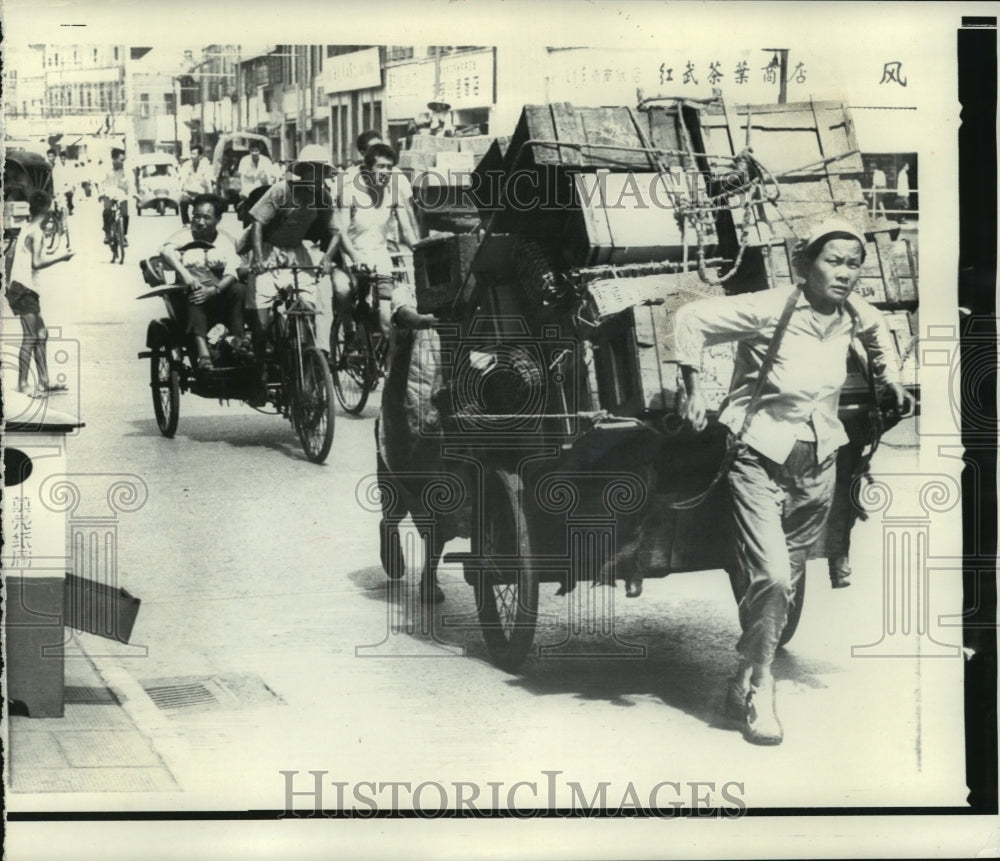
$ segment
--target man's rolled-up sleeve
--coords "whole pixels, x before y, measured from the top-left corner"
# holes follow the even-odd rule
[[[674,339],[674,358],[677,363],[701,371],[701,358],[704,347],[729,341],[741,340],[755,336],[767,325],[767,315],[762,313],[771,302],[771,297],[759,293],[728,297],[715,297],[692,302],[680,307],[675,314]]]

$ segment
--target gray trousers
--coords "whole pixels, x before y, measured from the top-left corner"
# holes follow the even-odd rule
[[[736,649],[744,660],[765,665],[771,664],[787,619],[788,608],[797,582],[804,572],[809,550],[821,534],[831,503],[836,481],[836,450],[821,463],[817,463],[815,442],[797,441],[787,461],[779,465],[743,444],[730,470],[728,479],[732,497],[737,546],[737,562],[748,586],[739,606],[739,615],[743,632]]]

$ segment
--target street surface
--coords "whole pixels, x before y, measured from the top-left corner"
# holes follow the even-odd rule
[[[811,563],[802,624],[776,666],[785,742],[778,748],[754,748],[724,724],[721,711],[725,681],[734,669],[738,621],[726,574],[718,570],[646,579],[643,597],[626,601],[623,589],[580,590],[568,599],[543,583],[539,610],[551,617],[539,633],[539,643],[559,641],[572,600],[613,601],[618,653],[641,646],[639,657],[587,658],[588,642],[574,641],[572,657],[530,658],[517,676],[492,666],[475,622],[473,594],[457,567],[443,567],[440,579],[448,599],[427,619],[416,600],[417,572],[411,569],[401,595],[389,596],[379,561],[378,514],[357,501],[375,464],[373,431],[378,395],[357,419],[338,412],[333,449],[325,466],[309,464],[288,421],[245,406],[183,396],[176,438],[160,437],[150,404],[148,361],[138,359],[149,319],[164,315],[160,299],[135,300],[145,289],[137,265],[180,225],[177,215],[132,217],[127,263],[113,266],[100,239],[97,202],[84,200],[71,222],[75,260],[50,269],[41,307],[51,329],[80,344],[81,377],[53,407],[78,401],[87,428],[67,442],[71,473],[135,474],[149,490],[145,505],[118,518],[117,583],[143,600],[130,647],[82,634],[79,640],[107,681],[129,694],[126,708],[148,734],[182,790],[141,797],[113,793],[86,798],[87,809],[277,809],[285,807],[285,771],[296,771],[295,791],[312,790],[310,771],[325,771],[324,807],[339,804],[333,781],[348,782],[343,805],[352,806],[351,785],[361,782],[472,782],[482,789],[477,806],[491,807],[488,782],[502,782],[501,803],[517,780],[538,783],[514,796],[521,807],[549,806],[544,771],[558,771],[556,804],[569,805],[567,781],[579,782],[588,799],[607,781],[607,807],[617,808],[630,781],[642,805],[663,780],[682,784],[682,794],[661,788],[658,802],[691,804],[689,782],[705,782],[714,805],[724,805],[723,784],[749,807],[963,805],[961,659],[851,658],[851,647],[879,641],[883,600],[881,526],[877,516],[855,528],[853,587],[831,591],[824,562]],[[875,469],[901,474],[916,470],[916,438],[904,423],[885,443]],[[184,684],[215,692],[182,708],[156,703],[164,689]],[[73,809],[73,796],[13,796],[11,809]],[[960,584],[935,590],[931,617],[959,610]],[[4,354],[9,356],[18,331],[6,320]],[[442,799],[432,786],[419,802],[439,809]],[[893,490],[902,497],[916,489],[897,474]],[[935,634],[945,644],[961,641],[958,627]],[[235,234],[239,228],[230,212],[222,226]],[[399,806],[412,806],[412,795],[400,789]],[[310,795],[294,803],[311,809]]]

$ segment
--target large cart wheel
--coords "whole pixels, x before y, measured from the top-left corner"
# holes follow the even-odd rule
[[[796,586],[788,612],[786,623],[778,643],[779,648],[785,646],[793,637],[797,629],[801,616],[804,600],[806,585],[806,577],[804,572]],[[737,566],[727,569],[733,593],[738,605],[746,591],[746,578],[739,570]]]
[[[530,537],[523,507],[523,489],[518,475],[505,469],[487,472],[482,497],[480,521],[482,525],[481,551],[484,567],[475,587],[477,606],[483,636],[492,659],[497,666],[513,673],[519,668],[531,649],[536,629],[539,587],[537,575],[532,566]]]
[[[154,412],[158,427],[162,435],[169,438],[175,434],[179,420],[180,374],[172,360],[171,352],[163,343],[153,345],[150,362],[151,382],[150,381]]]
[[[363,323],[357,325],[356,331],[349,340],[345,335],[343,320],[338,314],[334,322],[331,342],[332,368],[333,384],[337,400],[345,411],[352,414],[360,414],[366,404],[375,376],[369,334]]]
[[[325,358],[317,347],[311,346],[304,349],[302,357],[302,378],[293,395],[293,407],[294,422],[307,458],[314,463],[323,463],[331,450],[334,433],[334,393],[333,384]]]

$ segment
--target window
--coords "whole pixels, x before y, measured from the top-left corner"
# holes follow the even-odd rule
[[[139,113],[141,117],[148,118],[150,115],[149,94],[145,93],[140,94],[140,103],[139,107],[140,109]]]
[[[86,102],[88,108],[92,107],[92,87],[88,87],[86,94]]]
[[[119,59],[119,48],[116,46],[114,49],[114,60],[117,62]]]
[[[176,109],[175,94],[173,93],[164,93],[164,104],[167,114],[172,115],[174,114]]]
[[[94,47],[93,52],[93,63],[96,65],[98,61],[98,49]]]

